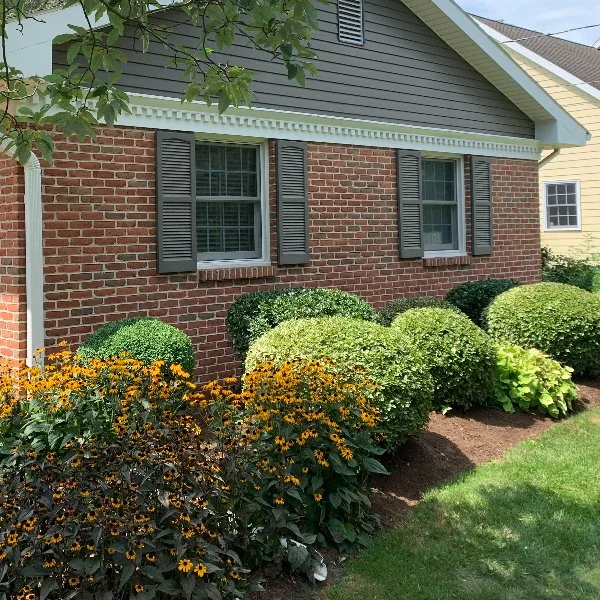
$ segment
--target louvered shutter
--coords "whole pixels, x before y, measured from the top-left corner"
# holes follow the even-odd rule
[[[362,0],[338,0],[338,37],[341,42],[360,45],[364,44],[363,11],[363,7]]]
[[[474,256],[488,255],[492,253],[493,247],[493,225],[491,160],[486,157],[480,157],[472,156],[471,168],[472,224],[472,252]]]
[[[278,218],[278,261],[280,265],[288,265],[305,264],[309,262],[309,229],[308,198],[307,154],[305,142],[289,141],[277,141]]]
[[[157,223],[158,273],[184,272],[195,271],[197,267],[197,249],[195,223],[196,219],[195,184],[195,139],[192,133],[157,131],[156,136],[157,211]]]
[[[421,153],[416,151],[409,151],[399,150],[397,157],[398,189],[399,248],[401,258],[417,258],[423,256],[422,213],[421,180]]]

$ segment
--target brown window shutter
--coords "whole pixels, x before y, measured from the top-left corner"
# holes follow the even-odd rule
[[[417,151],[398,150],[397,159],[398,199],[399,241],[400,258],[418,258],[424,255],[422,228],[421,164],[421,153]]]
[[[305,264],[309,262],[309,223],[308,190],[307,148],[305,142],[279,140],[277,144],[278,236],[278,264],[283,265],[294,265]]]
[[[197,270],[196,215],[195,184],[195,139],[192,133],[156,131],[157,220],[157,239],[158,273],[190,272]]]
[[[472,213],[472,252],[474,256],[489,255],[493,253],[493,221],[492,198],[492,183],[491,162],[490,158],[473,156],[471,160],[471,191]]]

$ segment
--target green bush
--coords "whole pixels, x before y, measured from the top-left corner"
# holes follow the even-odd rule
[[[561,364],[535,349],[524,349],[519,346],[505,343],[498,343],[497,350],[496,375],[494,384],[495,398],[505,411],[511,413],[515,411],[515,405],[524,410],[536,409],[555,418],[566,414],[572,410],[572,402],[576,399],[577,390],[571,379],[572,369]]]
[[[371,399],[381,411],[382,427],[386,432],[388,445],[392,447],[406,441],[408,436],[421,430],[427,422],[432,405],[433,382],[421,352],[408,338],[393,330],[377,324],[343,317],[327,317],[285,322],[265,334],[254,343],[249,350],[245,365],[247,374],[252,371],[261,363],[270,362],[281,364],[294,359],[320,360],[328,358],[342,374],[351,369],[359,369],[378,386]]]
[[[434,379],[435,390],[434,407],[442,410],[448,407],[458,407],[467,409],[474,405],[487,403],[492,394],[492,385],[494,370],[494,350],[491,338],[464,315],[448,309],[431,307],[420,309],[411,309],[399,315],[392,323],[392,328],[404,336],[412,338],[414,344],[423,351]]]
[[[571,285],[592,292],[598,286],[597,267],[587,259],[583,259],[562,255],[554,255],[549,248],[542,248],[542,275],[543,281],[548,282],[561,283]]]
[[[125,351],[132,358],[146,362],[164,361],[166,365],[179,364],[189,373],[193,372],[195,361],[192,343],[188,336],[176,328],[157,319],[149,318],[128,318],[106,324],[89,337],[87,341],[79,348],[78,355],[85,357],[105,358],[121,356]]]
[[[354,294],[335,289],[321,288],[288,288],[280,291],[255,292],[240,296],[232,306],[227,316],[226,321],[234,348],[240,355],[244,355],[254,340],[284,321],[307,318],[334,316],[342,316],[374,322],[378,321],[378,314],[369,304]]]
[[[489,307],[487,316],[489,333],[497,339],[529,348],[535,348],[549,355],[563,364],[572,367],[577,374],[594,374],[599,371],[600,361],[600,298],[579,288],[559,283],[540,283],[512,289],[498,297]]]
[[[506,291],[520,284],[512,279],[487,279],[467,282],[458,286],[449,292],[446,296],[447,301],[458,308],[465,314],[475,323],[481,327],[485,327],[485,310],[496,297]]]
[[[431,307],[446,308],[459,312],[459,309],[445,300],[430,296],[420,296],[418,297],[399,298],[389,303],[385,308],[380,311],[380,318],[382,323],[387,326],[390,326],[396,316],[411,309]]]

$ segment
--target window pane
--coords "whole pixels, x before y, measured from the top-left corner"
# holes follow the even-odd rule
[[[448,245],[453,245],[454,219],[456,212],[456,206],[424,205],[423,210],[423,228],[424,242],[426,247]]]
[[[255,252],[259,250],[256,246],[255,224],[255,211],[260,210],[257,202],[210,201],[197,201],[197,240],[199,253],[224,253]]]
[[[456,161],[432,160],[422,160],[422,175],[423,199],[425,202],[432,201],[456,202]]]

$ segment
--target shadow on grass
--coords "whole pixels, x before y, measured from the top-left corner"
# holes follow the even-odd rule
[[[373,547],[351,566],[346,584],[332,590],[330,598],[349,600],[355,598],[375,598],[382,600],[600,600],[600,495],[581,501],[532,485],[503,487],[499,485],[461,490],[459,499],[437,495],[424,501],[402,521],[399,527],[376,540]]]

